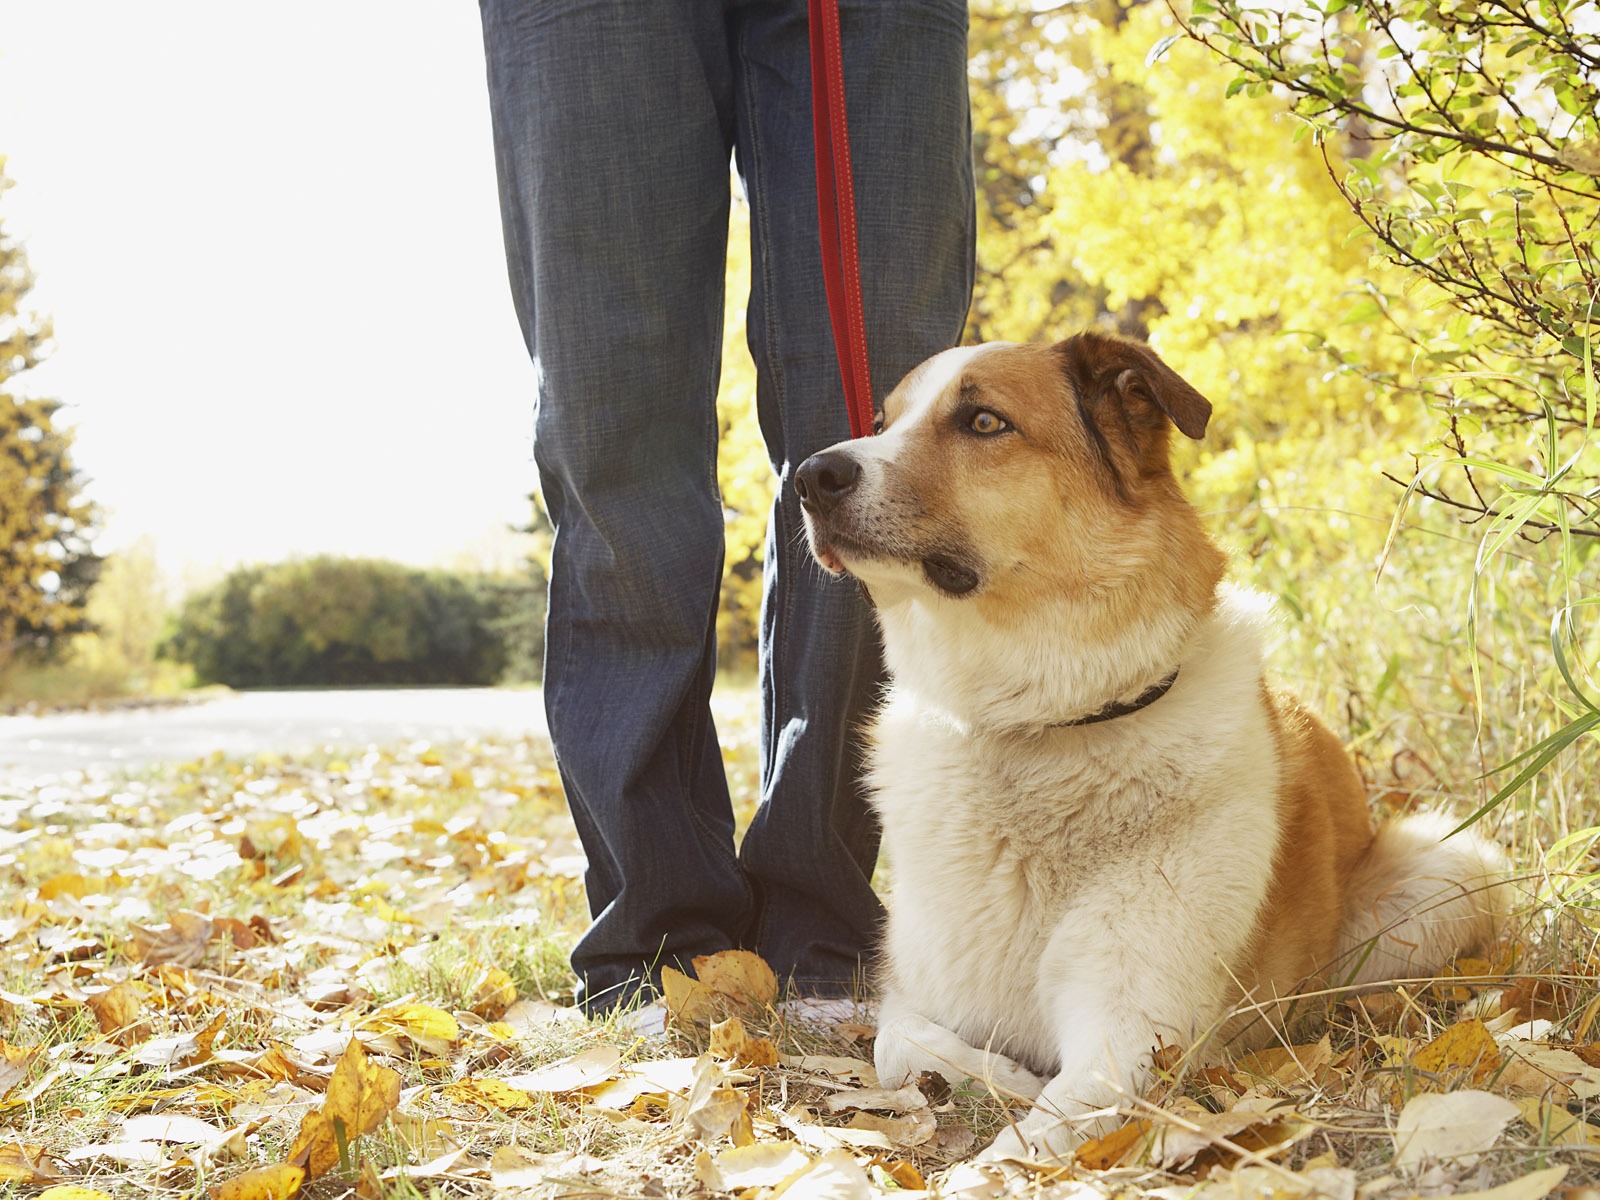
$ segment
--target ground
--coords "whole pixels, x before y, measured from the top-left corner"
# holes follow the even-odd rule
[[[918,1194],[1329,1196],[1347,1200],[1496,1190],[1497,1200],[1528,1200],[1599,1179],[1600,1130],[1583,1119],[1600,1083],[1588,947],[1579,930],[1511,931],[1492,959],[1459,963],[1455,976],[1358,998],[1337,994],[1308,999],[1296,1044],[1208,1065],[1181,1047],[1163,1051],[1161,1085],[1128,1103],[1123,1130],[1085,1148],[1070,1167],[977,1168],[965,1161],[1021,1110],[977,1085],[879,1090],[871,1070],[871,997],[845,1012],[800,1014],[778,1002],[753,955],[704,964],[701,987],[676,980],[664,1033],[632,1018],[591,1025],[573,1014],[566,952],[584,921],[578,846],[543,739],[500,737],[436,745],[418,742],[351,755],[216,757],[114,777],[75,776],[45,788],[0,783],[0,1175],[0,1188],[49,1197],[404,1197],[737,1195],[754,1199]],[[753,704],[724,697],[719,717],[736,804],[746,819],[756,793]]]

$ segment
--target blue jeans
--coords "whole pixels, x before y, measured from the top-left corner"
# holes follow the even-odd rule
[[[883,674],[871,614],[855,583],[829,579],[808,559],[791,478],[800,461],[849,433],[818,253],[805,0],[481,0],[502,209],[513,296],[537,374],[535,456],[554,528],[544,696],[562,782],[588,858],[586,885],[593,922],[572,953],[583,1004],[597,1012],[659,982],[659,966],[740,945],[755,950],[801,992],[842,993],[860,978],[884,913],[869,884],[880,836],[859,784],[859,729]],[[959,340],[971,290],[974,223],[964,0],[859,0],[842,6],[842,29],[871,366],[879,398],[914,364]],[[762,622],[762,804],[736,855],[729,796],[709,707],[724,529],[715,466],[731,152],[750,200],[753,279],[747,326],[757,373],[760,426],[780,485],[767,544]]]

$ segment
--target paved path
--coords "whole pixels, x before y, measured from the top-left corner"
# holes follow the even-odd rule
[[[466,689],[397,689],[379,690],[250,692],[228,695],[202,703],[172,707],[53,715],[0,717],[0,785],[16,785],[78,769],[112,770],[160,762],[193,760],[219,750],[234,756],[262,752],[296,753],[323,747],[354,748],[419,739],[442,742],[492,734],[515,736],[546,733],[542,699],[536,690]]]

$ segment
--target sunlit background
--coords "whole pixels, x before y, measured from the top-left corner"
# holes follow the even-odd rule
[[[0,0],[0,151],[15,185],[0,202],[6,235],[25,245],[36,279],[30,303],[55,321],[55,345],[45,364],[16,382],[25,392],[64,399],[89,497],[104,509],[103,553],[152,537],[163,569],[182,581],[234,564],[325,552],[380,556],[417,564],[507,568],[527,552],[507,530],[528,520],[532,372],[516,326],[504,273],[477,5],[294,0],[266,5]]]

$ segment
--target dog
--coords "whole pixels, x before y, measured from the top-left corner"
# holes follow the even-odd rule
[[[884,1087],[928,1072],[980,1082],[1034,1106],[991,1145],[989,1156],[1063,1159],[1149,1083],[1157,1046],[1259,1045],[1273,1038],[1295,993],[1434,973],[1455,954],[1490,942],[1505,905],[1498,851],[1433,814],[1372,825],[1362,780],[1336,737],[1306,709],[1263,683],[1261,648],[1270,613],[1260,596],[1222,585],[1226,561],[1181,491],[1169,461],[1169,429],[1201,439],[1212,405],[1143,343],[1088,331],[1053,345],[988,344],[945,351],[915,369],[886,399],[876,435],[812,454],[794,473],[812,554],[828,573],[856,577],[876,611],[891,681],[871,731],[868,779],[893,873],[875,1060]]]

